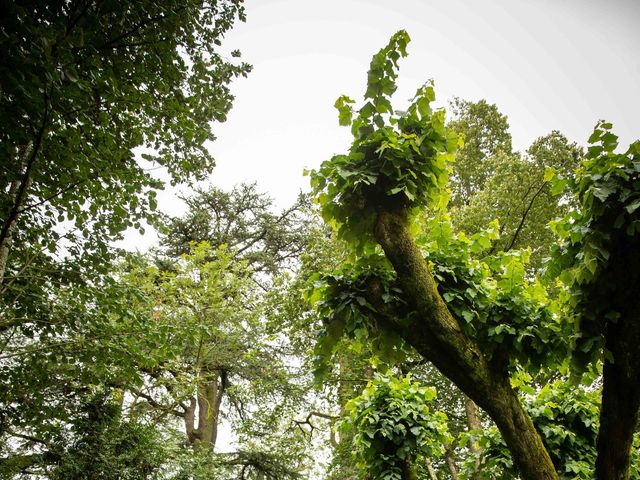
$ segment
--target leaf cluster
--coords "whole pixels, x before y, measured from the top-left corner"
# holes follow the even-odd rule
[[[424,221],[417,240],[429,264],[443,299],[464,330],[479,343],[484,353],[497,361],[513,366],[517,363],[536,369],[546,364],[558,363],[566,351],[566,345],[562,338],[564,326],[557,314],[557,305],[549,298],[543,285],[536,280],[531,281],[525,273],[530,252],[526,250],[516,250],[488,255],[485,253],[499,237],[499,226],[495,220],[487,228],[469,237],[463,233],[456,233],[447,214],[439,214]]]
[[[560,174],[550,170],[547,175],[557,193],[569,188],[577,198],[578,206],[562,218],[551,223],[551,227],[559,242],[554,246],[552,262],[548,265],[546,274],[549,279],[558,278],[566,288],[565,299],[577,328],[574,349],[575,366],[581,371],[595,358],[602,346],[602,333],[607,322],[616,321],[620,315],[621,302],[611,300],[618,298],[620,274],[625,275],[629,268],[633,270],[633,252],[640,237],[640,142],[635,142],[623,153],[616,153],[618,142],[617,136],[611,132],[612,124],[602,121],[597,124],[589,140],[590,144],[583,162],[572,177],[566,178]]]
[[[392,329],[386,329],[380,310],[387,307],[397,311],[402,308],[401,291],[393,283],[395,275],[387,261],[382,255],[372,255],[358,258],[354,263],[345,262],[340,269],[330,274],[316,276],[310,280],[312,286],[306,294],[322,321],[314,351],[314,375],[319,380],[323,380],[333,367],[331,361],[341,339],[345,336],[356,343],[356,351],[358,344],[369,342],[373,353],[384,361],[392,364],[404,358],[406,348],[398,335]],[[373,305],[372,302],[382,301],[382,305]]]
[[[537,391],[533,391],[524,398],[525,407],[545,444],[561,480],[592,479],[596,457],[596,441],[599,427],[600,391],[596,384],[588,386],[576,386],[566,378],[561,378],[545,385]],[[473,432],[483,448],[483,474],[489,478],[492,474],[501,478],[515,478],[511,456],[496,428],[492,426],[484,431]],[[637,454],[632,454],[631,469],[632,474],[637,471],[640,459]],[[461,443],[462,447],[468,439],[464,439]]]
[[[376,374],[360,396],[348,402],[346,408],[348,415],[340,426],[343,431],[353,431],[354,456],[363,475],[374,480],[398,480],[402,478],[403,464],[413,464],[419,456],[438,457],[444,453],[443,445],[449,443],[451,439],[447,427],[447,418],[444,413],[432,411],[427,404],[437,396],[435,389],[419,385],[408,377],[398,378],[392,375],[383,376]]]
[[[354,138],[348,153],[344,155],[337,155],[322,164],[319,170],[310,173],[313,190],[325,221],[334,225],[338,230],[339,236],[360,248],[373,245],[372,234],[375,213],[378,208],[443,206],[446,202],[445,188],[454,151],[462,144],[461,139],[445,126],[444,110],[432,110],[431,103],[435,98],[433,82],[429,82],[418,89],[406,112],[394,112],[389,99],[396,88],[397,60],[406,54],[406,48],[409,38],[405,31],[400,31],[393,36],[389,44],[373,57],[368,75],[365,103],[356,113],[351,105],[355,102],[344,95],[336,103],[342,125],[350,126]]]

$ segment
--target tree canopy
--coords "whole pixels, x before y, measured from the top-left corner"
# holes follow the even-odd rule
[[[514,148],[507,117],[490,101],[453,98],[449,110],[435,107],[435,82],[426,81],[402,110],[393,107],[401,59],[407,56],[410,35],[400,30],[372,57],[362,102],[343,95],[335,101],[339,123],[352,133],[350,146],[307,173],[313,190],[281,210],[257,184],[240,184],[228,191],[204,182],[215,165],[208,146],[232,105],[230,81],[251,71],[222,41],[235,22],[245,20],[242,0],[113,2],[107,1],[14,2],[2,7],[0,77],[0,254],[0,477],[10,479],[298,480],[323,478],[334,480],[630,479],[640,472],[640,366],[640,248],[640,140],[621,150],[611,122],[598,121],[585,149],[554,129],[520,152]],[[127,229],[155,228],[159,244],[142,254],[113,247]],[[168,183],[184,187],[185,214],[175,217],[157,211],[156,194]]]
[[[617,143],[610,124],[600,123],[589,141],[594,142],[572,181],[570,191],[578,198],[579,206],[554,228],[566,240],[557,247],[553,267],[562,274],[560,288],[571,293],[550,298],[544,283],[527,275],[528,250],[490,250],[492,241],[498,238],[498,223],[470,237],[455,233],[445,212],[449,198],[448,175],[455,151],[463,145],[459,136],[445,126],[443,110],[432,111],[433,86],[421,86],[408,109],[397,114],[388,100],[394,91],[398,59],[406,54],[407,34],[401,30],[372,60],[363,107],[355,112],[346,96],[337,101],[341,124],[350,125],[354,139],[347,155],[335,155],[310,176],[323,217],[353,249],[353,263],[336,275],[325,277],[319,312],[327,319],[323,353],[329,357],[338,337],[362,331],[374,338],[405,342],[438,369],[487,412],[497,426],[523,479],[558,479],[558,473],[543,441],[510,378],[520,367],[535,373],[562,365],[569,352],[600,352],[604,357],[604,384],[596,466],[598,478],[627,478],[632,440],[637,420],[635,347],[623,339],[635,339],[637,324],[631,317],[638,312],[633,301],[638,282],[615,268],[618,263],[633,267],[638,260],[635,231],[635,165],[638,143],[632,144],[624,155],[614,153]],[[623,277],[631,281],[624,293],[606,293],[588,304],[590,292],[606,291],[603,285],[592,289],[597,277],[610,286]],[[585,333],[572,336],[570,330],[576,323],[587,329],[595,323],[586,319],[598,319],[587,348],[581,341]],[[626,413],[614,419],[608,405]],[[539,142],[531,149],[538,154],[544,142]],[[597,347],[599,339],[607,343],[605,351]],[[562,193],[562,183],[556,182],[555,190]],[[600,261],[608,268],[598,269]],[[546,173],[545,182],[554,174]]]

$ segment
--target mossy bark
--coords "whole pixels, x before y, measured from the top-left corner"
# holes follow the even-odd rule
[[[600,413],[600,425],[597,442],[596,476],[597,480],[628,480],[632,443],[639,416],[640,397],[640,258],[637,241],[620,231],[617,238],[612,244],[610,261],[598,281],[600,290],[606,292],[609,309],[620,314],[619,318],[606,322],[604,330],[605,347],[609,353],[604,360],[602,402]],[[624,288],[618,285],[624,279]]]
[[[404,460],[401,465],[402,470],[401,475],[402,480],[418,480],[417,472],[414,463],[408,460]]]
[[[470,430],[481,430],[482,427],[479,408],[472,399],[465,395],[464,396],[464,403],[467,425]],[[480,459],[481,449],[477,441],[473,440],[468,444],[471,451],[476,457],[474,464],[474,470],[472,476],[471,475],[472,480],[480,480]]]
[[[436,283],[423,256],[410,233],[406,208],[380,210],[375,223],[374,234],[397,274],[397,280],[404,293],[404,299],[415,313],[415,318],[409,326],[398,322],[393,326],[401,336],[491,416],[500,430],[512,454],[514,462],[524,480],[557,480],[558,476],[540,437],[510,384],[505,362],[501,360],[488,360],[475,342],[465,334],[438,292]]]

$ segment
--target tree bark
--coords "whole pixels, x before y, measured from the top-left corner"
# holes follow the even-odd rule
[[[633,379],[614,363],[605,360],[603,375],[604,380],[600,416],[600,425],[597,442],[596,479],[601,480],[629,480],[630,455],[635,430],[638,420],[638,410],[640,406],[640,379]]]
[[[31,156],[32,150],[31,144],[19,152],[19,166],[17,178],[13,179],[9,187],[8,195],[11,200],[11,209],[7,212],[7,216],[2,223],[2,232],[0,235],[0,287],[3,283],[7,265],[8,257],[13,240],[13,236],[19,212],[23,204],[31,182],[30,172],[25,170],[25,160]]]
[[[397,281],[403,292],[404,299],[417,316],[410,326],[395,322],[395,328],[402,337],[490,415],[500,430],[512,454],[514,462],[524,480],[555,480],[559,478],[547,451],[531,420],[519,401],[510,384],[505,362],[494,359],[488,361],[475,342],[465,335],[438,292],[436,283],[418,247],[410,234],[408,217],[405,208],[380,210],[374,226],[374,235],[397,274]]]
[[[479,408],[472,399],[465,395],[464,396],[464,404],[467,421],[467,425],[470,430],[481,430],[482,427]],[[481,449],[477,441],[472,440],[469,445],[470,450],[476,457],[474,464],[474,471],[471,479],[476,480],[480,478],[480,457]]]
[[[435,470],[430,460],[428,458],[426,461],[426,465],[429,477],[430,480],[438,480],[438,478]],[[453,480],[457,480],[457,478],[452,478]]]
[[[197,402],[195,397],[191,397],[187,406],[185,410],[184,417],[185,432],[187,437],[187,442],[191,445],[195,443],[197,437],[195,431],[196,430],[195,423],[195,414]]]
[[[404,460],[401,464],[401,480],[418,480],[417,472],[415,466],[412,462],[408,460]]]
[[[607,321],[605,329],[605,347],[609,353],[604,360],[602,400],[600,415],[600,424],[597,442],[596,476],[597,480],[629,480],[630,457],[635,429],[638,422],[640,405],[640,292],[640,258],[637,241],[622,232],[611,249],[611,258],[607,268],[598,283],[608,289],[612,285],[618,285],[609,298],[610,309],[620,314],[619,319]],[[624,279],[624,287],[618,284]]]
[[[445,452],[445,459],[449,470],[451,475],[451,480],[458,480],[458,468],[456,464],[453,452],[450,446],[447,446]]]
[[[227,372],[223,370],[212,370],[203,372],[203,376],[198,385],[198,394],[197,398],[198,412],[198,426],[193,432],[194,439],[193,443],[205,448],[213,450],[215,447],[217,439],[221,404],[228,385],[228,379]]]

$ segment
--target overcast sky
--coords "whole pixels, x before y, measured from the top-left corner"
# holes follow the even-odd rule
[[[523,151],[536,138],[556,128],[572,140],[584,144],[598,119],[611,120],[623,146],[640,137],[640,94],[640,0],[458,0],[436,1],[400,0],[246,0],[247,23],[238,23],[225,39],[224,48],[241,50],[243,59],[255,67],[248,78],[236,80],[231,88],[237,98],[226,123],[215,127],[217,139],[210,147],[218,162],[210,181],[226,189],[240,182],[256,182],[283,207],[294,200],[299,190],[307,188],[308,179],[302,176],[303,169],[317,167],[321,161],[345,150],[349,142],[348,128],[339,127],[333,102],[342,93],[361,100],[371,56],[387,43],[392,33],[404,28],[412,38],[408,57],[401,61],[396,109],[412,97],[417,87],[430,78],[435,79],[437,103],[445,106],[454,95],[469,100],[487,99],[508,116],[515,147]],[[161,197],[160,208],[179,214],[180,206],[167,194]]]

